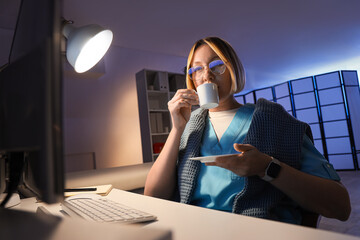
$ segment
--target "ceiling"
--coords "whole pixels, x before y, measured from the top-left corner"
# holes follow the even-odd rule
[[[258,88],[293,79],[340,69],[360,69],[360,0],[354,0],[216,0],[184,0],[180,1],[156,0],[63,0],[64,7],[63,12],[64,17],[74,21],[76,27],[92,23],[100,24],[112,30],[114,34],[114,40],[113,44],[120,47],[186,57],[193,43],[200,38],[208,36],[220,36],[232,44],[244,64],[247,74],[247,89]],[[16,17],[16,11],[19,0],[0,0],[0,27],[9,29],[13,28]]]

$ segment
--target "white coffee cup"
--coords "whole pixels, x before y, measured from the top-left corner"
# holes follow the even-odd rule
[[[201,85],[200,84],[197,88],[197,91],[199,98],[200,107],[205,109],[209,109],[217,107],[219,105],[218,88],[216,84],[212,83],[205,83]]]

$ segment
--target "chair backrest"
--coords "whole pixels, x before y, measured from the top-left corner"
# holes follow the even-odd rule
[[[320,215],[316,213],[311,212],[304,210],[302,210],[302,221],[301,225],[304,226],[308,227],[317,228],[318,225],[320,220]]]

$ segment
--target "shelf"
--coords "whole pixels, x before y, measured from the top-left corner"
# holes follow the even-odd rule
[[[148,94],[168,94],[168,92],[163,90],[147,90]]]
[[[139,115],[141,134],[141,138],[143,162],[151,162],[155,161],[158,154],[153,154],[154,146],[165,143],[169,134],[171,127],[171,120],[170,113],[168,109],[168,103],[179,88],[184,88],[185,84],[185,75],[176,73],[172,73],[161,71],[150,70],[144,69],[136,74],[136,80],[138,99]]]
[[[150,109],[149,112],[169,112],[169,110],[165,109]]]
[[[151,133],[152,136],[158,136],[167,135],[170,133],[168,132],[163,132],[161,133]]]

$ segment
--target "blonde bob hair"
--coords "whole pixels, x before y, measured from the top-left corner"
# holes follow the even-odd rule
[[[199,40],[194,44],[190,51],[187,62],[186,73],[186,83],[188,89],[195,89],[194,83],[190,78],[188,72],[191,67],[191,63],[193,59],[194,54],[198,47],[202,45],[207,44],[219,57],[225,64],[227,68],[230,72],[232,83],[231,90],[232,94],[240,92],[244,88],[245,82],[245,71],[243,66],[236,53],[230,44],[224,40],[220,38],[216,37],[208,37]]]

